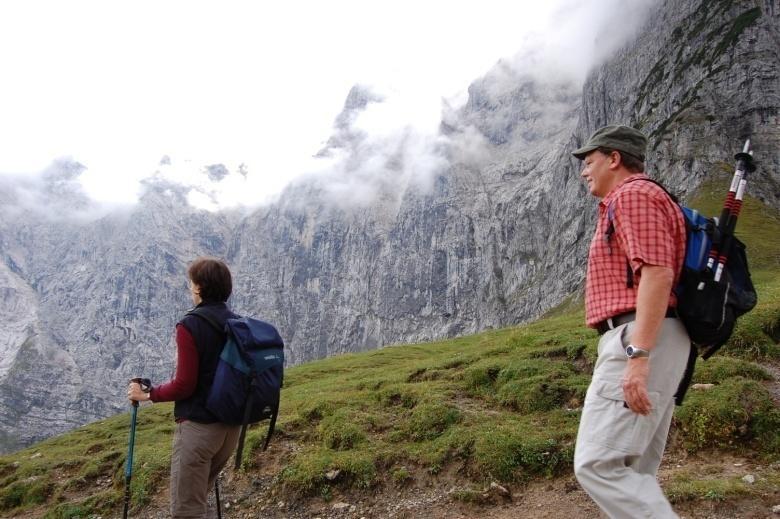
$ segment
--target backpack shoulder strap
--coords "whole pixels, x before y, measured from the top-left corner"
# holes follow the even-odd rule
[[[661,188],[674,203],[678,205],[680,204],[678,197],[673,194],[667,189],[665,185],[658,181],[649,177],[640,177],[632,180],[633,181],[645,181],[650,182],[656,185]]]
[[[610,241],[615,231],[614,221],[615,215],[614,201],[611,201],[607,208],[607,212],[608,226],[605,232],[605,239],[611,251]],[[678,198],[670,192],[668,190],[663,184],[647,176],[642,177],[638,177],[628,180],[628,182],[641,181],[651,182],[661,188],[676,206],[682,211]],[[627,288],[633,288],[634,284],[634,275],[629,261],[627,259],[626,264],[626,284]]]
[[[220,325],[219,321],[212,315],[207,311],[202,308],[194,308],[187,312],[184,316],[192,315],[197,316],[203,319],[213,328],[221,334],[225,334],[224,325]]]

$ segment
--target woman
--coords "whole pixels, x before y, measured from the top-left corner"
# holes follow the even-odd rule
[[[206,407],[206,399],[212,383],[225,336],[202,317],[188,313],[176,324],[177,361],[174,379],[145,393],[138,383],[131,382],[127,392],[129,400],[158,402],[175,401],[174,414],[176,422],[171,463],[171,514],[173,518],[188,517],[205,517],[207,512],[207,495],[236,446],[241,426],[222,424]],[[210,258],[198,258],[188,268],[189,287],[194,305],[221,323],[235,316],[225,303],[233,291],[230,271],[224,262]]]

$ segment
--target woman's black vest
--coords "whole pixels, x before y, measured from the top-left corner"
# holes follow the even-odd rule
[[[186,315],[177,325],[182,325],[190,332],[194,340],[198,356],[198,376],[194,393],[189,397],[175,402],[174,415],[177,420],[183,419],[201,423],[214,423],[220,421],[205,408],[206,400],[213,381],[220,355],[226,339],[225,334],[219,332],[208,322],[203,318],[196,315]],[[195,307],[206,311],[218,322],[224,324],[228,318],[234,318],[238,316],[232,313],[224,302],[217,303],[209,302],[204,302]]]

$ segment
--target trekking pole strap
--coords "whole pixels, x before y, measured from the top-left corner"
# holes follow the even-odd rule
[[[278,403],[274,408],[271,416],[268,430],[264,444],[263,451],[267,450],[271,437],[274,431],[278,413],[279,405],[278,407]]]
[[[676,406],[681,406],[691,382],[693,375],[698,354],[698,347],[691,341],[688,360],[686,366],[683,376],[678,386],[678,388],[674,396]]]
[[[250,383],[246,401],[242,426],[240,434],[235,459],[235,469],[237,470],[240,468],[245,438],[251,412],[254,394],[252,390],[252,384],[254,381],[254,372],[253,374],[252,383]]]

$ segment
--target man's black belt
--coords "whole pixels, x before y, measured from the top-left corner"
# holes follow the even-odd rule
[[[601,336],[608,331],[613,329],[621,325],[636,320],[636,312],[632,311],[614,316],[598,323],[596,329]],[[665,318],[678,318],[677,310],[674,308],[668,308],[665,314]]]

